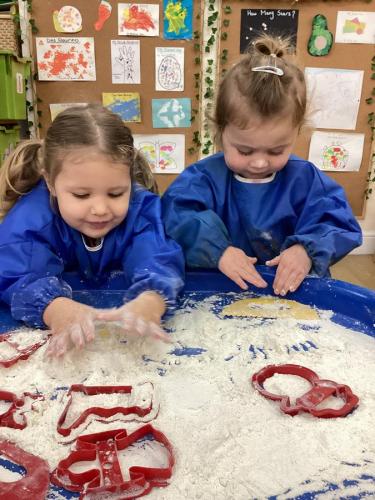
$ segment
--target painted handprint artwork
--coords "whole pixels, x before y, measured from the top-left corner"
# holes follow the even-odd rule
[[[111,40],[111,50],[112,72],[112,84],[137,84],[141,83],[140,68],[140,44],[139,40]]]

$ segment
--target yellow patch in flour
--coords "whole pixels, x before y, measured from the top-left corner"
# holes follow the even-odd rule
[[[261,298],[243,299],[235,302],[222,309],[222,314],[226,316],[258,317],[267,318],[291,318],[306,320],[315,320],[320,318],[316,310],[306,305],[293,300],[282,299],[272,298]]]

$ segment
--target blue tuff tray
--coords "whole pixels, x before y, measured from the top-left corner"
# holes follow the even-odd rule
[[[370,290],[333,279],[307,278],[296,292],[288,294],[286,298],[296,300],[302,303],[322,309],[333,311],[332,321],[358,332],[375,337],[375,292]],[[362,498],[375,498],[375,476],[364,474],[360,478],[360,485],[357,479],[353,480],[349,478],[339,483],[324,483],[315,488],[306,481],[306,491],[295,496],[291,490],[282,492],[278,495],[266,498],[270,500],[285,499],[305,500],[338,498],[355,500]],[[124,293],[124,287],[121,275],[117,275],[107,284],[102,288],[88,288],[76,274],[67,274],[63,277],[72,285],[74,298],[79,301],[98,307],[113,307],[122,304]],[[185,298],[194,293],[197,299],[223,292],[241,292],[238,286],[221,273],[209,270],[187,272],[186,283],[180,302],[182,304]],[[12,319],[7,308],[4,304],[0,304],[0,334],[16,328],[21,324]],[[274,272],[265,266],[257,266],[268,285],[266,289],[249,288],[258,295],[273,295],[272,284],[274,277]],[[46,498],[53,500],[57,495],[67,498],[75,498],[80,495],[51,486]],[[0,458],[0,466],[19,473],[25,472],[20,467]],[[353,485],[361,488],[360,493],[355,495],[350,494]],[[359,464],[347,464],[357,468]],[[153,497],[157,498],[157,491]]]

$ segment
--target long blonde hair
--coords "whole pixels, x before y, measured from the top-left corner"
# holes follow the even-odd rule
[[[95,104],[89,104],[85,106],[75,106],[67,109],[59,114],[52,123],[47,132],[45,140],[30,140],[20,143],[5,161],[0,170],[0,220],[4,217],[21,196],[29,192],[44,175],[52,187],[61,169],[65,155],[73,149],[92,146],[97,148],[100,153],[110,156],[114,161],[121,163],[129,169],[132,180],[139,183],[152,192],[158,193],[157,185],[149,165],[143,155],[134,148],[134,141],[130,129],[124,125],[120,117],[102,106]]]
[[[290,40],[266,35],[262,35],[251,44],[247,52],[224,76],[219,86],[216,99],[215,112],[212,120],[216,129],[216,136],[219,142],[226,126],[230,123],[236,124],[240,128],[245,128],[249,123],[252,113],[263,119],[269,119],[284,115],[290,117],[294,126],[299,127],[304,123],[306,111],[306,86],[303,71],[293,63],[290,56],[291,50]],[[271,58],[274,65],[282,71],[282,76],[264,71],[252,71],[256,67],[269,65]]]

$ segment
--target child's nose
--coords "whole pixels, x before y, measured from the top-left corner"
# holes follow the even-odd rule
[[[91,210],[92,214],[98,216],[103,215],[107,213],[107,204],[103,201],[98,200],[92,205]]]
[[[261,168],[267,166],[268,163],[266,158],[262,157],[257,157],[259,158],[253,158],[251,162],[251,166],[254,168]]]

